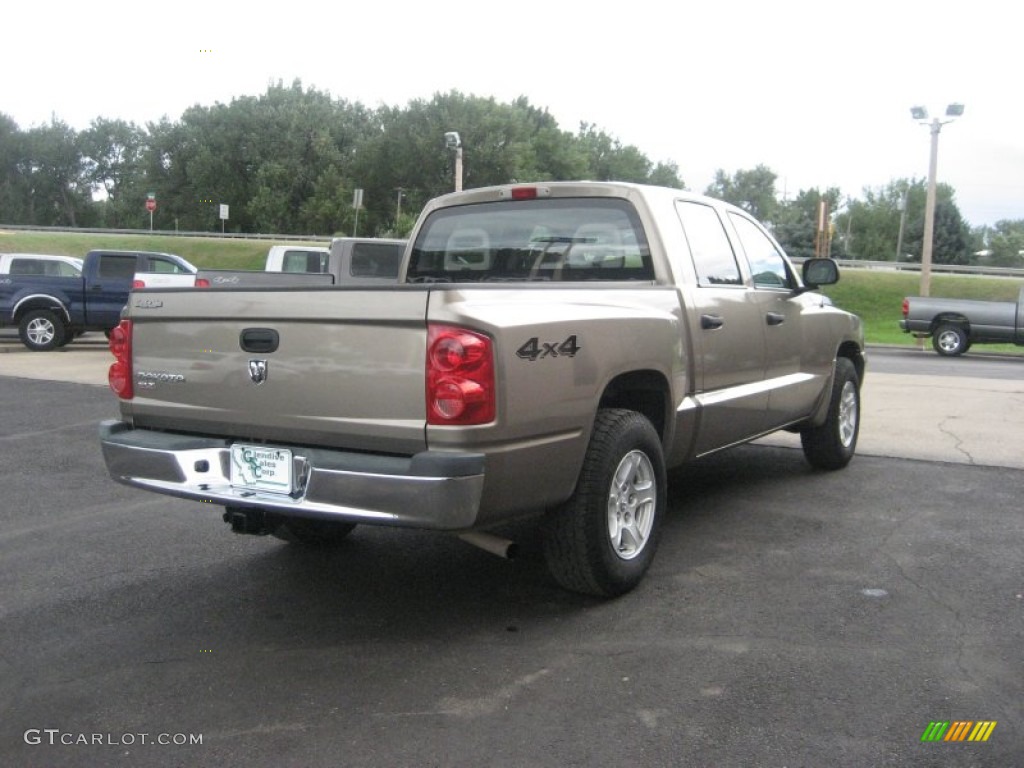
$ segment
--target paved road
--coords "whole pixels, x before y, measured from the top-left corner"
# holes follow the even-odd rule
[[[939,462],[859,455],[842,473],[813,473],[792,447],[759,445],[737,449],[674,473],[664,540],[657,561],[641,588],[617,601],[602,602],[566,594],[549,584],[530,528],[517,529],[524,556],[508,563],[445,536],[362,527],[336,552],[309,552],[273,540],[230,535],[215,509],[117,486],[104,475],[94,424],[116,411],[97,359],[89,385],[10,376],[13,353],[0,354],[0,521],[0,765],[23,766],[809,766],[1024,766],[1024,584],[1021,571],[1023,470],[968,462],[958,449]],[[999,723],[986,743],[921,743],[921,734],[933,720],[991,720]],[[1020,390],[980,386],[989,413],[1020,407]],[[882,380],[865,393],[865,441],[891,387]],[[936,391],[915,398],[918,420],[934,419]],[[143,743],[149,741],[202,736],[201,746]],[[87,354],[70,346],[64,358]]]

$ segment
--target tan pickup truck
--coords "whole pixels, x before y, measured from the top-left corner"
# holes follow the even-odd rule
[[[397,284],[260,290],[138,290],[112,340],[111,386],[120,398],[120,418],[100,425],[104,458],[114,480],[140,488],[222,506],[231,529],[313,544],[337,543],[358,524],[412,527],[457,533],[474,543],[505,550],[493,529],[516,518],[536,516],[543,528],[545,556],[554,578],[567,589],[604,596],[619,595],[638,584],[654,557],[667,500],[666,469],[781,429],[799,432],[808,462],[822,469],[841,469],[855,454],[865,360],[860,319],[829,304],[814,288],[839,279],[834,261],[809,260],[799,275],[770,234],[740,208],[678,190],[621,183],[554,182],[475,189],[436,198],[424,208],[407,246]]]

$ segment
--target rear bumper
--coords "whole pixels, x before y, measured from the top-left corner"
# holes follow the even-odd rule
[[[230,485],[230,440],[191,436],[134,428],[123,422],[111,420],[100,423],[100,440],[107,469],[117,482],[151,491],[207,503],[272,510],[280,515],[439,530],[465,530],[476,523],[484,481],[484,455],[475,453],[423,452],[410,457],[392,457],[316,448],[277,446],[293,450],[294,490],[289,494],[258,491]]]

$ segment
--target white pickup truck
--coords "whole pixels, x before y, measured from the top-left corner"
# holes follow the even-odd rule
[[[272,272],[307,273],[330,273],[337,284],[354,284],[381,281],[396,282],[406,242],[402,239],[339,237],[332,239],[329,247],[286,246],[273,246],[268,253],[265,271]]]
[[[27,253],[0,253],[0,275],[23,275],[70,277],[80,277],[83,270],[83,262],[81,258],[59,255]]]
[[[493,529],[521,517],[540,518],[547,564],[557,582],[571,590],[610,597],[637,586],[654,557],[667,501],[666,469],[781,429],[800,433],[805,456],[814,467],[837,470],[851,461],[857,441],[865,360],[861,320],[826,302],[814,288],[839,279],[833,260],[808,260],[799,274],[769,232],[738,207],[678,190],[622,183],[554,182],[473,189],[435,199],[423,209],[406,248],[396,284],[139,292],[112,337],[111,387],[119,397],[120,417],[101,424],[100,437],[107,468],[116,481],[147,490],[225,507],[224,519],[235,532],[265,534],[312,544],[338,543],[358,524],[413,527],[455,533],[493,549],[507,549]]]

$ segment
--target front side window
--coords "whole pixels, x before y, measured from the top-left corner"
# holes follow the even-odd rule
[[[709,205],[677,200],[676,207],[689,246],[699,285],[703,287],[743,286],[743,279],[732,246],[717,212]]]
[[[407,278],[411,282],[566,281],[654,280],[653,265],[645,235],[635,210],[627,200],[613,198],[547,198],[466,205],[436,210],[420,230],[412,250]]]
[[[784,258],[769,237],[755,224],[745,217],[735,214],[730,215],[749,263],[755,287],[760,288],[769,288],[792,289],[795,284],[791,273]]]

